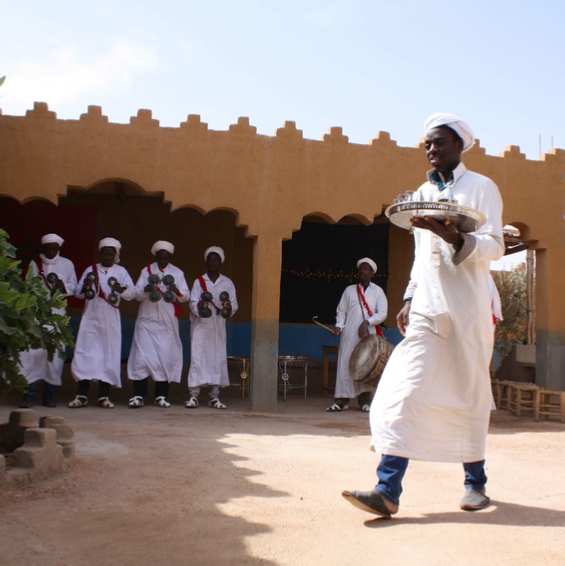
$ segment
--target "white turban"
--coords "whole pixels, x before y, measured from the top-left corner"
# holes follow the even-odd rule
[[[51,234],[47,234],[42,237],[41,240],[41,244],[43,245],[51,243],[55,243],[61,246],[63,245],[64,241],[61,237],[56,234],[52,233]]]
[[[450,113],[439,112],[431,115],[426,121],[424,125],[424,136],[426,136],[431,129],[443,126],[448,126],[456,132],[463,141],[463,148],[462,152],[466,152],[472,148],[475,139],[474,134],[470,126],[457,115]]]
[[[225,262],[225,256],[224,252],[222,248],[216,246],[212,246],[205,250],[204,257],[205,261],[207,261],[208,255],[211,253],[215,253],[219,255],[223,264],[224,260]]]
[[[360,267],[362,263],[366,263],[370,265],[373,270],[374,273],[378,272],[377,271],[377,264],[371,259],[367,257],[364,257],[357,262],[357,267],[359,268]]]
[[[98,248],[100,250],[105,247],[112,247],[116,249],[116,254],[114,260],[116,264],[120,262],[120,251],[122,246],[120,242],[116,239],[108,237],[110,238],[105,238],[100,240]]]
[[[151,249],[151,253],[156,256],[157,252],[161,250],[164,250],[170,253],[171,255],[174,254],[175,247],[172,243],[165,241],[159,241],[155,242]]]

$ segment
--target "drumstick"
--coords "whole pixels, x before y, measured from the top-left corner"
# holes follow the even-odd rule
[[[333,329],[332,329],[325,325],[317,321],[318,316],[314,316],[312,319],[312,321],[316,324],[329,331],[333,333]]]

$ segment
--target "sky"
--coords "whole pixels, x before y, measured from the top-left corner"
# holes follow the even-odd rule
[[[0,107],[4,115],[23,115],[37,101],[47,102],[60,119],[77,119],[91,105],[99,105],[112,122],[126,123],[141,108],[150,109],[163,126],[177,127],[191,114],[199,114],[212,130],[226,130],[241,116],[247,116],[260,134],[271,135],[287,121],[294,121],[306,139],[321,139],[331,126],[339,126],[352,143],[368,144],[379,131],[388,131],[401,147],[419,144],[424,121],[432,112],[447,111],[461,115],[472,127],[488,155],[499,155],[509,145],[519,146],[528,159],[538,159],[541,153],[553,147],[565,148],[565,75],[563,71],[565,4],[562,0],[437,0],[433,3],[414,0],[248,0],[72,1],[1,1],[0,74],[7,78],[0,90]]]

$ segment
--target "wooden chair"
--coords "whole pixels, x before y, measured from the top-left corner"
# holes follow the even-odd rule
[[[557,416],[561,421],[565,423],[565,392],[561,391],[552,391],[543,389],[539,389],[534,415],[535,421],[539,421],[541,417],[548,418],[551,416]]]

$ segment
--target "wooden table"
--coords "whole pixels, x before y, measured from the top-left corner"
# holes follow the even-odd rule
[[[332,392],[336,389],[329,386],[329,356],[334,355],[338,356],[339,350],[339,346],[323,345],[323,392],[329,391]]]

